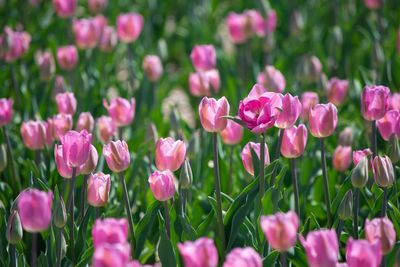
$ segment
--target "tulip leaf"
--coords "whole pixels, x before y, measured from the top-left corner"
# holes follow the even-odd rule
[[[268,267],[275,266],[275,263],[277,259],[279,256],[279,252],[275,250],[272,251],[272,252],[268,254],[268,256],[263,259],[263,265],[264,267]]]
[[[244,127],[246,127],[245,121],[244,123],[241,119],[240,119],[236,117],[228,116],[221,116],[224,118],[231,120]]]
[[[168,239],[166,231],[164,227],[163,226],[161,233],[160,244],[159,242],[158,252],[159,256],[162,266],[175,266],[177,265],[174,251],[170,240]]]

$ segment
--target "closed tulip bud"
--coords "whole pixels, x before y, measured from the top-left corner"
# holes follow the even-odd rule
[[[217,69],[212,69],[207,71],[201,72],[191,73],[189,76],[189,85],[190,93],[195,96],[210,96],[212,92],[218,93],[220,88],[220,77],[219,73]]]
[[[167,170],[163,171],[156,171],[150,175],[149,179],[148,180],[150,187],[151,190],[155,198],[160,201],[165,201],[172,198],[174,196],[175,190],[174,178],[173,174],[170,170]]]
[[[400,123],[400,110],[389,110],[385,115],[384,117],[378,120],[377,120],[376,124],[381,136],[384,140],[388,141],[392,135],[397,135],[398,139],[400,136],[400,132],[396,132],[396,129]]]
[[[227,120],[227,125],[224,130],[221,131],[221,136],[222,140],[225,144],[232,145],[240,143],[243,137],[243,127],[239,124],[231,120]]]
[[[10,27],[5,27],[3,34],[0,35],[0,56],[6,62],[14,62],[24,56],[28,50],[30,45],[31,37],[27,32],[17,31],[13,31]]]
[[[13,105],[13,100],[4,98],[1,98],[0,101],[0,127],[1,127],[10,123],[12,119],[13,111],[12,109]]]
[[[178,249],[181,255],[185,267],[201,267],[199,266],[216,267],[218,264],[218,253],[213,240],[205,237],[202,237],[194,241],[187,241],[183,243],[178,243]]]
[[[382,0],[364,0],[364,3],[367,8],[372,9],[376,9],[380,8],[382,4],[381,1]]]
[[[343,103],[344,99],[345,100],[349,85],[349,84],[348,80],[341,80],[337,78],[333,78],[329,80],[327,89],[328,101],[332,103],[337,106],[338,106]]]
[[[107,143],[111,140],[112,136],[116,133],[117,129],[117,127],[115,123],[111,117],[105,116],[101,116],[101,117],[97,119],[97,123],[98,133],[99,138],[103,143]]]
[[[308,73],[312,79],[317,80],[321,77],[322,71],[322,64],[318,57],[314,56],[311,56],[309,60],[309,68]]]
[[[181,188],[186,189],[190,188],[191,185],[193,181],[193,176],[191,167],[190,163],[188,159],[185,159],[185,160],[181,169],[180,175],[179,182]]]
[[[393,163],[397,163],[400,159],[400,148],[398,140],[396,136],[392,135],[389,141],[389,151],[388,153],[389,157]]]
[[[66,85],[65,82],[64,78],[60,75],[56,75],[55,79],[54,80],[53,95],[57,95],[59,93],[63,93],[65,90]]]
[[[101,172],[98,173],[92,174],[91,174],[87,182],[88,183],[87,192],[87,200],[89,204],[95,207],[101,207],[106,205],[108,201],[110,190],[111,181],[110,179],[110,175],[105,174]]]
[[[61,141],[63,148],[63,157],[68,166],[72,168],[81,166],[86,163],[90,155],[91,151],[91,146],[92,136],[85,130],[79,132],[73,131],[69,131],[62,137]]]
[[[37,66],[38,66],[41,80],[46,81],[50,80],[50,79],[53,75],[55,72],[55,64],[53,56],[50,51],[47,51],[43,52],[38,52],[35,57]]]
[[[78,132],[79,131],[85,130],[90,133],[93,132],[94,126],[94,121],[93,117],[90,112],[84,112],[80,114],[78,119],[76,128]]]
[[[223,265],[223,267],[261,267],[263,266],[261,257],[260,256],[252,247],[247,247],[243,248],[236,248],[231,251],[227,256],[225,261]]]
[[[58,173],[61,176],[64,178],[68,179],[72,177],[72,168],[68,166],[63,156],[63,146],[61,145],[55,145],[54,152],[55,161]]]
[[[122,126],[126,126],[132,123],[133,120],[135,116],[135,112],[136,102],[134,98],[132,98],[130,102],[126,99],[118,97],[118,98],[112,98],[109,105],[106,100],[103,100],[103,104],[104,106],[108,111],[109,115],[117,125],[118,127]]]
[[[351,220],[353,216],[353,194],[351,189],[346,192],[346,193],[339,206],[338,211],[339,218],[342,220]]]
[[[394,181],[394,171],[392,163],[389,157],[387,156],[382,157],[380,156],[376,156],[373,160],[372,169],[375,181],[380,187],[388,187],[392,185]]]
[[[377,120],[381,119],[387,112],[389,105],[390,88],[383,86],[366,86],[362,94],[361,101],[361,109],[364,119],[370,121]]]
[[[96,14],[101,13],[106,7],[108,3],[108,0],[88,0],[88,6],[91,13]]]
[[[107,218],[102,220],[101,219],[97,219],[94,224],[92,228],[92,232],[93,245],[96,250],[103,246],[107,244],[113,245],[126,243],[128,239],[128,223],[127,219],[121,219]]]
[[[368,158],[364,155],[359,161],[356,166],[353,170],[351,176],[351,181],[353,186],[360,189],[364,187],[368,181],[369,177],[369,173],[368,171],[369,165]]]
[[[57,227],[61,229],[66,225],[67,219],[67,214],[65,204],[63,198],[56,192],[55,202],[54,206],[53,215],[53,221],[56,226]]]
[[[284,130],[284,133],[282,141],[281,149],[280,151],[283,156],[287,158],[296,158],[300,156],[304,153],[304,151],[307,141],[308,136],[307,129],[304,124],[300,124],[298,127],[294,126],[290,128]]]
[[[287,250],[295,245],[297,238],[297,233],[299,225],[298,218],[295,212],[291,211],[285,213],[279,212],[273,215],[265,216],[261,216],[261,227],[268,241],[272,248],[281,252],[287,251]]]
[[[117,173],[121,172],[125,170],[129,167],[130,161],[130,155],[127,143],[124,141],[116,140],[118,141],[112,141],[106,145],[103,146],[103,154],[108,166],[113,172]]]
[[[268,91],[272,92],[281,93],[283,92],[286,86],[286,81],[282,73],[277,69],[273,66],[269,65],[267,65],[264,70],[264,71],[259,74],[257,78],[257,83],[258,83],[265,87]]]
[[[213,45],[195,45],[192,50],[190,56],[193,66],[195,67],[196,71],[206,71],[215,68],[216,62],[216,51]]]
[[[346,250],[346,258],[348,267],[358,267],[362,266],[375,267],[379,267],[382,260],[382,255],[381,246],[380,242],[371,243],[366,240],[354,240],[350,237],[347,243]]]
[[[35,233],[41,232],[47,229],[51,222],[51,208],[52,204],[53,196],[52,192],[48,192],[40,191],[36,189],[29,189],[22,192],[19,196],[17,205],[23,229],[28,232]]]
[[[381,244],[382,252],[385,256],[392,250],[395,244],[396,240],[396,232],[394,228],[393,223],[386,217],[381,218],[376,218],[371,221],[367,219],[365,223],[365,237],[371,244],[378,240]]]
[[[343,146],[339,145],[335,150],[333,156],[332,161],[334,169],[339,172],[343,172],[347,170],[350,166],[352,161],[352,150],[351,146]]]
[[[184,142],[180,140],[176,141],[170,137],[165,138],[161,138],[157,141],[156,146],[155,158],[157,169],[162,170],[168,170],[175,171],[180,168],[185,158],[186,152],[186,146]]]
[[[77,64],[78,62],[78,52],[76,47],[72,45],[67,45],[69,46],[59,47],[57,50],[57,60],[58,64],[62,70],[73,70]]]
[[[73,16],[75,12],[77,5],[77,0],[53,0],[53,5],[56,12],[59,17],[63,18],[67,18]]]
[[[117,244],[106,244],[94,250],[92,261],[92,267],[107,267],[128,266],[130,258],[131,253],[131,249],[129,243],[119,243]]]
[[[19,214],[16,210],[14,210],[8,219],[7,224],[6,235],[7,241],[11,244],[15,245],[16,244],[21,240],[23,236],[23,232]]]
[[[46,129],[44,124],[40,121],[28,121],[23,123],[22,122],[21,131],[21,135],[24,143],[26,147],[32,150],[39,150],[44,148],[46,144]]]
[[[343,146],[351,146],[353,142],[353,131],[351,127],[346,127],[345,129],[340,132],[339,137],[339,144]]]
[[[318,94],[317,94],[314,92],[304,92],[301,97],[302,110],[301,114],[301,118],[304,122],[308,121],[309,117],[309,113],[310,109],[314,107],[317,103],[318,105],[319,99]]]
[[[160,58],[156,55],[146,55],[144,59],[142,65],[143,70],[146,75],[147,79],[152,82],[156,82],[160,79],[162,74],[163,74],[163,67]]]
[[[96,23],[94,19],[77,19],[73,21],[73,23],[72,27],[77,47],[81,49],[86,49],[93,48],[96,46],[101,33],[97,27]]]
[[[73,93],[65,92],[67,93],[61,93],[56,95],[56,99],[58,111],[61,114],[68,114],[72,115],[74,114],[76,110],[77,102],[75,97]]]
[[[337,109],[331,102],[327,104],[318,104],[310,109],[309,120],[309,125],[311,134],[315,137],[320,138],[324,138],[332,135],[336,128],[338,120]]]
[[[282,129],[286,129],[291,127],[294,125],[298,118],[301,112],[302,107],[300,102],[297,96],[293,97],[292,95],[288,94],[286,94],[282,99],[282,105],[281,110],[277,116],[277,118],[275,122],[275,126]]]
[[[6,145],[4,144],[0,144],[0,173],[2,172],[6,169],[7,165],[7,154]]]
[[[142,30],[144,24],[144,20],[142,16],[142,15],[135,13],[131,12],[133,13],[120,14],[117,18],[117,30],[119,38],[122,42],[126,43],[130,43],[135,41],[139,36]]]
[[[204,97],[200,103],[198,111],[199,111],[200,120],[203,127],[205,131],[210,132],[221,132],[225,128],[227,124],[227,119],[223,117],[229,115],[229,111],[230,107],[227,98],[223,97],[217,100],[213,98]]]
[[[87,160],[84,164],[80,166],[80,174],[88,175],[89,174],[93,172],[97,166],[98,160],[98,153],[96,149],[93,145],[90,145],[90,151],[89,156]]]
[[[118,36],[114,28],[110,26],[105,26],[102,31],[99,41],[99,47],[101,51],[106,52],[111,52],[118,42]]]
[[[245,169],[250,175],[254,175],[254,169],[252,155],[251,149],[255,152],[258,157],[259,160],[260,158],[260,149],[261,147],[259,143],[248,142],[245,146],[242,151],[241,154],[242,161]],[[265,158],[264,164],[265,166],[269,165],[270,162],[268,148],[266,144],[265,145],[265,155],[264,160]]]

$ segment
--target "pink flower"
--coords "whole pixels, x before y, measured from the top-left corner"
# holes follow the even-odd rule
[[[166,170],[164,171],[156,171],[152,173],[148,179],[149,184],[152,192],[155,198],[160,201],[166,201],[170,199],[174,196],[175,191],[174,178],[173,174],[170,170]]]
[[[236,248],[231,251],[227,256],[225,261],[223,265],[223,267],[261,267],[263,266],[261,257],[260,256],[252,247],[247,247],[243,248]]]
[[[1,98],[0,101],[0,127],[8,124],[11,122],[13,113],[13,100],[4,98]]]
[[[49,148],[51,146],[54,141],[56,137],[55,129],[54,125],[53,120],[54,119],[50,118],[46,120],[48,121],[43,122],[43,123],[45,127],[46,137],[46,144]]]
[[[103,154],[106,160],[108,166],[113,172],[117,173],[121,172],[125,170],[129,167],[130,161],[130,155],[127,143],[124,141],[116,140],[118,141],[112,141],[106,145],[103,146]]]
[[[17,60],[23,56],[28,50],[30,45],[31,37],[27,32],[17,32],[19,31],[14,32],[10,27],[5,27],[2,34],[0,36],[0,58],[3,58],[7,62],[13,62]]]
[[[389,109],[396,110],[400,110],[400,93],[393,93],[390,98],[389,105]],[[400,41],[399,42],[400,44]]]
[[[377,120],[376,124],[383,139],[387,141],[389,140],[391,136],[396,134],[398,139],[400,139],[400,132],[396,132],[396,128],[400,123],[400,110],[389,110],[385,115],[384,117],[378,120]]]
[[[126,43],[130,43],[135,41],[139,36],[142,30],[144,24],[144,20],[143,17],[139,14],[135,13],[131,12],[133,13],[120,14],[117,18],[117,30],[119,38],[122,42]]]
[[[105,26],[102,31],[99,41],[99,47],[101,51],[106,52],[111,52],[117,43],[118,41],[118,37],[116,32],[114,28],[110,26]]]
[[[168,137],[166,138],[161,138],[157,141],[156,146],[155,157],[156,165],[157,169],[162,171],[167,170],[175,171],[179,169],[183,162],[185,158],[186,152],[186,146],[184,142],[180,140],[175,141],[172,137]]]
[[[73,93],[65,92],[67,93],[60,93],[56,95],[56,100],[57,104],[58,112],[62,114],[69,114],[73,115],[74,114],[76,110],[77,102],[75,97]]]
[[[29,121],[22,123],[21,129],[21,133],[23,141],[26,147],[32,150],[37,150],[42,149],[45,147],[46,143],[46,129],[44,124],[40,121]]]
[[[47,192],[42,191],[35,189],[29,189],[22,192],[17,199],[18,211],[21,221],[22,226],[24,230],[32,233],[36,233],[41,232],[47,229],[51,222],[51,210],[53,195],[51,191]]]
[[[97,126],[100,140],[104,143],[107,143],[116,132],[117,128],[116,124],[115,123],[112,119],[111,117],[105,116],[101,116],[101,117],[97,119]]]
[[[376,218],[370,221],[366,218],[365,227],[365,237],[372,245],[376,241],[380,242],[383,254],[386,255],[392,250],[395,244],[396,240],[396,232],[394,228],[393,223],[386,217],[382,218]]]
[[[82,165],[88,160],[90,154],[90,150],[92,138],[92,135],[85,130],[78,132],[70,130],[61,138],[61,142],[63,147],[63,157],[69,167],[74,168],[80,167]]]
[[[277,24],[277,15],[275,10],[272,9],[267,12],[267,17],[265,21],[266,26],[266,33],[268,33],[270,34],[274,32],[276,28]]]
[[[269,91],[278,93],[282,93],[284,91],[286,84],[285,78],[281,72],[273,66],[269,65],[267,65],[264,70],[264,71],[259,74],[257,78],[257,82],[262,85]]]
[[[277,118],[275,122],[275,126],[282,129],[286,129],[291,127],[294,125],[298,118],[301,112],[302,107],[300,102],[297,96],[293,97],[292,95],[288,94],[286,94],[282,99],[282,104],[281,111],[277,116]]]
[[[36,63],[39,69],[40,75],[41,80],[46,81],[50,80],[50,79],[53,75],[55,71],[55,64],[53,56],[51,52],[47,51],[41,52],[40,51],[35,54]]]
[[[364,119],[371,121],[381,119],[385,115],[387,111],[389,106],[389,102],[390,92],[389,88],[384,86],[366,86],[362,94],[361,101],[361,109]]]
[[[227,125],[224,130],[221,131],[221,136],[222,140],[225,144],[232,145],[240,143],[243,137],[243,129],[241,125],[231,120],[227,120]]]
[[[216,53],[215,49],[213,45],[197,45],[193,47],[190,57],[192,62],[192,63],[196,70],[200,72],[210,70],[215,68],[216,64]]]
[[[304,92],[301,97],[302,110],[301,114],[301,118],[304,122],[308,121],[309,117],[309,113],[310,109],[314,107],[315,105],[319,103],[319,101],[318,94],[317,94],[314,92]]]
[[[364,3],[367,8],[372,9],[377,9],[381,7],[381,0],[364,0]]]
[[[73,16],[75,12],[77,5],[77,0],[53,0],[53,5],[56,12],[59,17],[63,18],[67,18]]]
[[[287,158],[296,158],[300,156],[304,153],[304,151],[307,141],[308,136],[307,129],[304,124],[300,124],[298,127],[294,126],[290,128],[284,130],[284,133],[282,141],[281,150],[280,150],[282,155]]]
[[[77,128],[76,126],[77,131],[80,131],[85,130],[90,133],[93,131],[94,127],[94,121],[93,117],[90,112],[84,112],[80,114],[77,123]]]
[[[55,145],[54,152],[55,161],[58,173],[64,178],[68,179],[72,177],[72,168],[67,165],[66,161],[63,156],[63,146],[61,145]],[[78,173],[75,174],[78,175]]]
[[[54,138],[58,140],[61,140],[64,135],[70,130],[72,129],[72,124],[73,124],[72,120],[72,116],[69,114],[56,114],[52,119],[52,125],[54,128],[54,134],[55,132]]]
[[[338,262],[338,243],[336,234],[335,230],[331,230],[323,229],[324,230],[319,230],[308,233],[306,240],[301,235],[299,238],[301,242],[305,249],[308,263],[310,267],[335,267]]]
[[[328,84],[327,93],[328,101],[332,103],[337,106],[341,104],[345,100],[349,85],[349,84],[348,80],[341,80],[335,77],[331,79],[330,79]]]
[[[226,20],[226,24],[229,31],[229,35],[232,42],[238,44],[244,43],[248,38],[249,36],[248,17],[244,14],[239,14],[232,12],[230,12]]]
[[[375,156],[375,157],[372,162],[372,169],[374,177],[376,184],[383,188],[391,186],[394,182],[395,178],[394,177],[394,170],[393,165],[389,157],[385,155],[386,156]]]
[[[309,125],[311,134],[315,137],[320,138],[324,138],[332,135],[336,128],[338,120],[337,109],[331,102],[327,104],[318,104],[314,106],[314,107],[310,109],[309,120]]]
[[[142,65],[143,70],[146,75],[147,79],[152,82],[156,82],[159,80],[163,73],[163,67],[160,58],[156,55],[146,55],[144,59]]]
[[[204,97],[201,101],[198,109],[201,123],[205,131],[210,132],[220,132],[226,127],[227,123],[227,119],[222,117],[229,115],[229,111],[230,107],[227,98],[223,97],[217,100],[213,98]]]
[[[108,1],[109,0],[88,0],[88,5],[90,12],[96,14],[100,13],[107,7]]]
[[[315,56],[311,56],[310,58],[309,67],[309,74],[311,78],[315,80],[315,79],[319,79],[322,73],[322,67],[323,67],[321,62],[319,58]]]
[[[110,244],[106,244],[96,249],[95,249],[92,260],[92,267],[127,267],[130,259],[131,251],[130,245],[127,243],[120,243],[111,245]]]
[[[195,241],[187,241],[183,243],[178,243],[178,248],[183,260],[185,267],[216,267],[218,263],[218,253],[213,240],[205,237],[201,237]]]
[[[87,175],[93,172],[95,169],[97,165],[98,161],[98,153],[96,149],[93,145],[90,145],[90,151],[89,156],[87,160],[84,164],[80,166],[79,170],[80,174],[83,174]]]
[[[87,184],[88,182],[87,193],[87,200],[89,204],[95,207],[101,207],[106,205],[108,201],[110,190],[111,181],[110,179],[110,175],[99,172],[100,173],[91,174],[88,179]]]
[[[268,241],[272,248],[281,251],[286,251],[295,245],[297,238],[297,233],[299,225],[298,218],[295,212],[291,211],[285,213],[279,212],[273,215],[265,216],[261,216],[261,227]]]
[[[108,104],[106,100],[103,100],[103,104],[104,106],[108,111],[109,115],[117,125],[118,127],[122,126],[126,126],[132,123],[133,120],[135,116],[135,112],[136,102],[134,98],[132,98],[130,103],[127,99],[125,99],[120,97],[116,98],[111,99],[110,104]]]
[[[70,70],[74,69],[78,62],[78,52],[75,46],[71,45],[67,45],[69,46],[59,47],[57,50],[57,62],[61,69],[66,70]]]
[[[247,16],[248,23],[248,27],[249,26],[251,30],[251,34],[254,34],[260,37],[261,37],[265,36],[266,30],[266,23],[260,12],[256,10],[247,10],[243,13]]]
[[[346,250],[346,260],[349,267],[379,267],[382,259],[382,255],[381,246],[380,242],[375,242],[372,244],[366,240],[354,240],[350,237],[347,243]]]
[[[101,33],[99,31],[94,19],[77,19],[73,21],[73,32],[75,37],[75,41],[77,46],[82,49],[86,49],[93,48],[96,46]]]
[[[119,244],[123,244],[127,242],[128,236],[128,222],[126,218],[120,219],[110,218],[106,218],[102,220],[101,219],[97,219],[93,226],[92,231],[93,245],[96,250],[102,246],[106,244],[114,245]]]
[[[336,171],[343,172],[347,170],[350,166],[352,161],[352,150],[351,146],[342,146],[340,145],[335,149],[332,160],[333,166]]]
[[[241,153],[242,162],[245,169],[250,175],[254,175],[254,169],[252,155],[251,149],[255,152],[258,157],[259,161],[260,159],[260,150],[261,148],[259,143],[248,142],[244,147]],[[268,148],[266,144],[265,143],[264,164],[265,166],[269,165],[270,162]]]
[[[372,155],[372,151],[368,148],[367,149],[361,150],[353,151],[353,155],[352,157],[354,166],[358,166],[357,165],[361,159],[363,157]]]
[[[189,88],[192,95],[197,96],[210,96],[211,94],[211,88],[215,93],[219,92],[220,84],[220,76],[218,70],[214,69],[203,72],[190,73],[189,78]]]

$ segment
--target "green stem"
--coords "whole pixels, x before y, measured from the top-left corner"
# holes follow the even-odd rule
[[[37,257],[37,233],[32,233],[32,237],[31,252],[31,267],[36,267],[37,265],[36,259]]]
[[[83,220],[85,212],[86,196],[87,187],[87,183],[88,175],[84,175],[83,177],[83,181],[81,195],[80,212],[80,216],[81,220]]]
[[[261,204],[261,200],[265,192],[265,176],[264,172],[265,154],[265,136],[264,132],[261,136],[260,151],[260,155],[259,174],[259,198]]]
[[[134,251],[135,243],[135,239],[134,226],[132,216],[131,208],[129,200],[127,188],[124,175],[123,172],[120,172],[119,174],[120,182],[122,186],[125,205],[127,215],[129,224],[129,228],[131,237],[131,250]]]
[[[340,237],[344,226],[344,222],[343,220],[339,220],[339,221],[336,231],[338,241],[340,244]]]
[[[376,121],[372,121],[371,124],[372,128],[371,137],[371,145],[373,156],[374,159],[377,154],[377,134]]]
[[[281,261],[281,265],[282,267],[286,267],[288,266],[287,257],[287,252],[282,252],[280,253]]]
[[[61,266],[61,260],[62,262],[61,255],[61,251],[62,251],[61,247],[62,239],[62,234],[63,230],[63,229],[61,228],[57,229],[57,231],[58,236],[57,239],[57,248],[56,262],[56,266],[59,267]]]
[[[222,207],[221,190],[220,175],[219,171],[218,154],[218,136],[216,132],[214,132],[213,135],[213,160],[214,164],[215,184],[215,191],[217,206],[217,218],[218,230],[221,241],[221,253],[224,259],[225,249],[225,235],[223,221]]]
[[[386,216],[387,208],[387,188],[385,187],[384,186],[383,191],[382,205],[381,212],[381,217],[385,217]]]
[[[283,138],[284,132],[284,130],[282,129],[280,129],[279,132],[278,142],[276,147],[275,154],[273,160],[279,159],[280,155],[280,152]],[[273,169],[273,171],[271,177],[270,183],[270,187],[274,186],[277,172],[277,165],[275,165]]]
[[[359,204],[359,196],[360,192],[359,188],[355,188],[354,193],[354,201],[353,216],[354,234],[354,238],[357,239],[359,238],[358,229],[358,222]]]
[[[169,214],[168,201],[163,201],[164,211],[165,226],[168,238],[171,239],[170,228],[170,218]]]
[[[292,177],[292,181],[293,189],[295,204],[295,211],[299,218],[301,218],[300,213],[299,191],[298,183],[297,170],[296,158],[292,158],[291,160],[290,158]]]
[[[15,245],[11,244],[9,244],[10,261],[11,267],[14,267],[18,266],[16,264],[16,250]]]
[[[234,147],[232,146],[230,147],[229,162],[229,174],[227,183],[227,194],[229,195],[232,191],[233,184],[234,182],[232,172],[233,174],[233,161]]]
[[[7,149],[7,153],[8,161],[10,165],[10,169],[12,174],[12,179],[10,183],[13,187],[15,184],[16,188],[14,188],[18,193],[21,189],[21,182],[16,170],[14,159],[12,151],[12,148],[8,132],[8,131],[5,125],[3,128],[3,132],[4,138],[6,142]]]
[[[74,193],[75,189],[75,185],[77,168],[75,166],[72,170],[72,176],[70,182],[69,201],[69,212],[70,216],[69,227],[69,233],[70,237],[69,244],[71,255],[72,261],[74,264],[75,260],[75,256],[74,239],[74,206],[75,202],[74,199],[75,195]]]
[[[325,153],[324,138],[320,138],[321,154],[321,159],[323,176],[324,196],[326,206],[327,210],[327,226],[330,227],[332,222],[332,217],[330,199],[329,185],[329,181],[327,171],[326,157]]]

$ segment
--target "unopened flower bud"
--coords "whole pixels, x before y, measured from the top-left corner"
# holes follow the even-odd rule
[[[19,215],[16,209],[11,214],[8,220],[7,224],[6,235],[7,241],[11,244],[16,244],[21,240],[23,236],[23,232],[21,223]]]
[[[351,176],[351,181],[354,187],[359,188],[363,188],[366,184],[368,180],[368,157],[362,157],[356,166],[353,170]]]
[[[6,145],[4,144],[0,144],[0,172],[4,171],[7,166],[7,158]]]
[[[353,131],[351,127],[346,127],[345,129],[340,132],[339,137],[339,144],[343,146],[351,146],[353,142]]]
[[[393,163],[397,163],[400,159],[400,149],[398,139],[395,135],[392,135],[389,140],[389,148],[388,155],[391,160]]]
[[[338,211],[339,218],[342,220],[347,220],[352,218],[353,214],[353,194],[351,189],[346,192],[346,193],[340,204]]]
[[[394,171],[392,163],[388,156],[376,156],[373,160],[372,169],[375,181],[380,187],[387,187],[391,186],[394,182],[395,178],[394,177]]]
[[[65,225],[67,221],[67,215],[66,211],[65,204],[62,198],[59,194],[58,190],[56,187],[55,194],[55,204],[53,214],[53,220],[55,225],[59,228],[63,228]]]
[[[191,168],[191,166],[188,159],[185,159],[181,169],[179,181],[181,188],[186,189],[188,189],[191,185],[193,181],[193,176]]]

